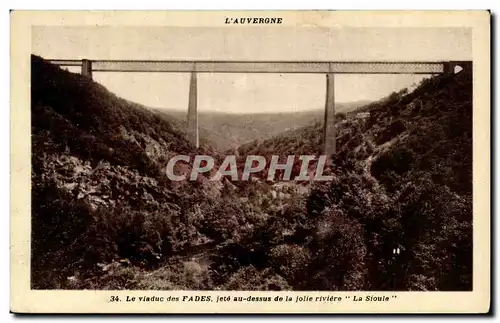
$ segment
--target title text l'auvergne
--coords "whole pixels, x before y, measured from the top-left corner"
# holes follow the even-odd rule
[[[273,18],[265,17],[267,18],[261,17],[244,17],[238,18],[230,17],[226,17],[225,20],[225,24],[282,24],[283,19],[275,17]]]

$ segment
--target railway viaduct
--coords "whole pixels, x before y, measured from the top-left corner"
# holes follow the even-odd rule
[[[472,69],[472,61],[447,61],[393,62],[315,61],[195,61],[109,60],[68,59],[49,59],[50,63],[63,67],[72,67],[77,66],[81,67],[81,74],[92,79],[93,72],[147,72],[178,73],[190,73],[189,103],[187,109],[187,137],[197,148],[199,145],[197,97],[197,73],[271,73],[282,74],[286,73],[321,74],[325,75],[326,89],[323,141],[323,154],[330,156],[335,153],[335,74],[430,74],[457,73],[465,69]]]

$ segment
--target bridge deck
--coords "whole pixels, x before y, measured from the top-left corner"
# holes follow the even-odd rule
[[[92,71],[97,72],[184,72],[211,73],[315,73],[324,74],[328,73],[345,74],[438,74],[444,72],[446,62],[325,62],[303,61],[143,61],[111,60],[92,60]],[[48,60],[54,64],[61,66],[82,66],[82,60]]]

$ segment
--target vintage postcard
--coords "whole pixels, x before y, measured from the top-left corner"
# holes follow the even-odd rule
[[[487,313],[490,308],[490,13],[486,11],[334,11],[12,11],[11,16],[11,311],[18,313]]]

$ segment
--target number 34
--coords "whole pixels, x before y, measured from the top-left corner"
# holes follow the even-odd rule
[[[118,296],[111,296],[110,300],[108,301],[113,302],[119,302],[120,300]]]

